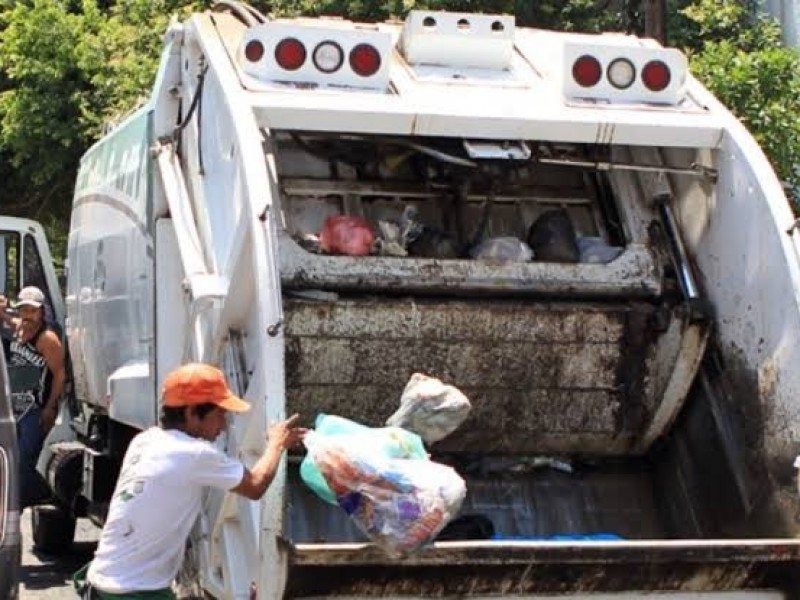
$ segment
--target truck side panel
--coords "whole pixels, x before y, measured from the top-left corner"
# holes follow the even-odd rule
[[[82,161],[77,182],[68,248],[69,273],[67,295],[68,317],[67,332],[75,373],[77,398],[99,406],[107,406],[108,380],[120,367],[137,365],[136,377],[148,381],[152,361],[153,323],[153,267],[154,253],[149,215],[151,211],[151,171],[149,153],[150,114],[142,110],[93,148]],[[141,422],[152,421],[152,399],[136,399],[142,406]]]

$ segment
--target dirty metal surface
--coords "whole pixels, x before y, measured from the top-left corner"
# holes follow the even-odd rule
[[[414,371],[436,376],[462,389],[474,403],[471,415],[458,431],[438,444],[436,449],[493,452],[560,452],[598,454],[624,453],[648,423],[654,399],[646,397],[647,360],[654,348],[648,328],[648,307],[620,304],[453,301],[390,299],[356,299],[322,302],[285,298],[287,387],[287,409],[311,420],[320,411],[380,426],[397,409],[403,388]]]
[[[475,260],[444,260],[374,256],[358,257],[317,255],[307,252],[288,236],[282,235],[280,239],[280,266],[282,283],[285,288],[349,290],[360,291],[371,289],[432,293],[480,294],[489,292],[519,295],[559,295],[581,298],[611,297],[656,298],[662,293],[661,266],[647,247],[641,244],[629,244],[621,255],[609,264],[563,264],[539,262],[500,264]]]
[[[390,561],[374,547],[358,545],[307,545],[293,547],[289,579],[289,597],[323,595],[384,596],[392,594],[428,597],[580,592],[610,592],[647,590],[692,592],[761,589],[797,590],[800,547],[795,540],[737,540],[733,542],[677,542],[555,543],[441,543],[407,559]]]
[[[652,458],[656,469],[654,475],[658,485],[656,495],[660,502],[659,511],[670,526],[669,537],[733,538],[738,537],[796,537],[797,529],[792,520],[785,517],[798,512],[796,470],[787,465],[781,489],[770,478],[770,470],[777,466],[761,455],[764,439],[762,408],[758,403],[758,394],[745,376],[747,372],[732,361],[727,363],[725,371],[719,370],[717,361],[706,360],[701,373],[694,385],[686,406],[669,435]]]
[[[694,258],[700,282],[714,308],[714,340],[715,372],[710,377],[711,385],[721,391],[713,409],[728,456],[732,459],[743,503],[750,517],[774,522],[774,527],[800,534],[800,506],[797,501],[796,469],[792,466],[800,448],[800,314],[798,301],[800,282],[798,234],[786,235],[795,219],[779,183],[759,160],[753,160],[754,141],[740,127],[732,127],[722,136],[720,153],[716,158],[720,177],[712,197],[707,189],[686,187],[676,206],[679,223],[688,248]]]

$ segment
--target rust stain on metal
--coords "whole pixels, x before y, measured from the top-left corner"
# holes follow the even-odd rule
[[[626,325],[626,347],[623,355],[617,365],[617,378],[624,391],[625,402],[620,407],[616,414],[617,426],[620,430],[631,430],[638,431],[643,430],[649,416],[646,409],[645,390],[646,364],[643,358],[648,354],[648,350],[652,347],[654,336],[650,325],[655,311],[650,305],[634,305],[627,314]]]

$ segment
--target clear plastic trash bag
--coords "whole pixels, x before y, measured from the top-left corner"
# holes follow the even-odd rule
[[[426,459],[428,455],[420,438],[417,434],[396,427],[376,428],[371,428],[342,417],[323,414],[318,414],[315,423],[315,431],[317,435],[332,437],[341,436],[347,439],[352,437],[360,439],[359,443],[370,444],[375,452],[389,458],[407,458]],[[301,477],[308,487],[319,497],[330,504],[338,504],[336,496],[331,490],[310,454],[306,454],[300,466],[300,473]]]
[[[407,555],[432,542],[437,535],[458,512],[466,494],[466,483],[452,468],[426,459],[410,458],[390,458],[376,449],[374,439],[363,433],[348,435],[326,435],[312,430],[304,440],[309,454],[335,496],[338,503],[366,536],[389,556],[396,557]]]

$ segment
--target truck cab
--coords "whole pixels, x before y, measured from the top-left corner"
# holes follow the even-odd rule
[[[46,235],[41,225],[31,220],[5,216],[0,216],[0,293],[13,300],[20,289],[27,286],[36,286],[44,292],[46,298],[45,313],[46,320],[63,330],[65,313],[63,299]]]
[[[0,293],[13,301],[20,290],[27,286],[37,286],[45,295],[45,321],[63,336],[65,311],[62,295],[46,235],[41,225],[31,220],[5,216],[0,216]],[[0,324],[0,336],[3,346],[3,383],[9,405],[8,415],[2,419],[2,435],[3,449],[7,454],[8,470],[4,471],[4,477],[12,492],[5,508],[11,508],[7,522],[9,526],[9,539],[19,544],[19,509],[16,476],[17,452],[15,423],[12,408],[14,394],[24,394],[40,375],[39,370],[20,366],[6,365],[5,356],[13,332]],[[35,544],[39,549],[52,552],[64,551],[71,543],[75,522],[66,507],[51,505],[32,507],[31,514]],[[65,402],[63,407],[69,415],[69,402]]]

